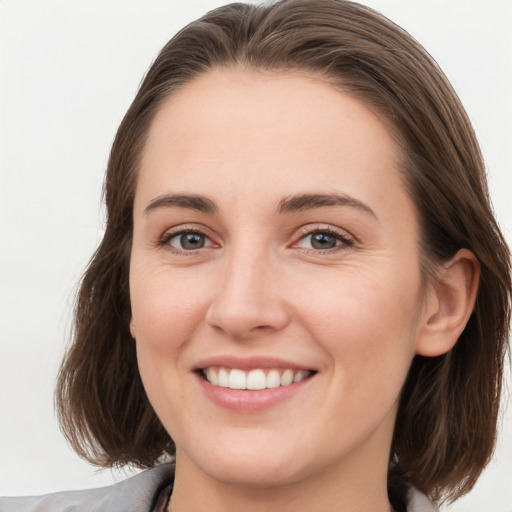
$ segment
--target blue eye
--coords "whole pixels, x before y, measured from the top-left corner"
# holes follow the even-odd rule
[[[300,247],[307,249],[311,249],[319,251],[326,251],[342,245],[352,245],[352,242],[348,239],[337,233],[326,230],[310,232],[299,240],[297,244]]]
[[[172,234],[166,237],[165,243],[176,249],[186,251],[192,251],[204,248],[210,246],[211,242],[207,236],[202,233],[194,231],[186,231]]]
[[[337,238],[330,234],[326,233],[315,233],[310,236],[310,242],[312,247],[316,249],[330,249],[336,247],[340,241]]]

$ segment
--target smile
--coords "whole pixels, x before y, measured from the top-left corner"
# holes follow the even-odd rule
[[[241,369],[234,368],[216,367],[212,366],[201,370],[203,375],[209,383],[214,386],[238,390],[259,390],[290,386],[292,384],[297,383],[311,376],[314,372],[307,370],[281,369],[253,369],[249,371],[245,371]]]

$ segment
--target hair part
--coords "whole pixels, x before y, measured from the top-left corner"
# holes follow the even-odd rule
[[[76,305],[73,342],[61,366],[56,394],[57,411],[63,432],[77,452],[89,462],[103,466],[130,464],[150,468],[163,457],[174,455],[174,445],[149,403],[139,375],[134,344],[130,331],[129,265],[132,233],[132,212],[139,164],[151,122],[164,101],[196,77],[218,67],[244,67],[264,72],[305,72],[326,81],[373,109],[389,128],[403,152],[402,170],[405,185],[417,209],[421,236],[422,269],[427,277],[434,278],[436,267],[464,247],[474,252],[481,266],[480,284],[474,312],[453,350],[442,356],[431,358],[416,356],[404,385],[393,440],[389,479],[409,482],[435,500],[456,499],[470,490],[493,453],[510,316],[510,253],[492,213],[482,157],[472,126],[457,96],[437,64],[416,41],[401,28],[369,8],[344,0],[284,0],[259,6],[236,3],[221,7],[185,27],[164,47],[149,70],[115,137],[106,173],[105,192],[107,215],[105,234],[82,279]]]

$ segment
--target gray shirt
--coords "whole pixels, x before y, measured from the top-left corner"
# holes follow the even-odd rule
[[[164,495],[172,482],[173,478],[173,468],[167,464],[143,472],[114,485],[106,487],[86,490],[61,492],[35,497],[15,497],[0,498],[0,512],[157,512],[162,509]],[[437,512],[437,510],[424,495],[411,488],[408,493],[407,502],[407,512]]]

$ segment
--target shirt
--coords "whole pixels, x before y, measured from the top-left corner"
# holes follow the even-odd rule
[[[0,512],[165,512],[171,495],[174,472],[172,465],[161,465],[138,474],[114,485],[100,488],[84,490],[59,492],[35,497],[10,497],[0,498]],[[406,507],[408,512],[439,512],[434,506],[422,493],[411,487],[408,492]]]

